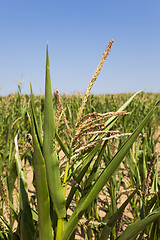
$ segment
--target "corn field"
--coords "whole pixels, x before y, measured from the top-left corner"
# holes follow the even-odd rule
[[[160,127],[160,111],[159,104],[160,94],[139,92],[135,93],[92,95],[90,91],[111,49],[114,40],[111,40],[106,49],[85,94],[60,95],[58,91],[52,92],[51,87],[48,47],[46,57],[45,96],[35,96],[30,83],[31,96],[21,94],[21,88],[19,84],[17,94],[11,94],[5,97],[0,97],[0,170],[1,174],[0,181],[0,239],[21,240],[35,239],[46,240],[98,239],[103,240],[149,239],[153,240],[160,239],[160,172],[159,156],[160,140],[159,135]]]

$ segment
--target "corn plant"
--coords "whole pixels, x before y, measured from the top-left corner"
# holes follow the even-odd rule
[[[153,229],[157,227],[157,221],[159,221],[160,213],[156,195],[153,195],[149,198],[142,198],[145,209],[145,216],[135,218],[135,223],[131,223],[126,230],[118,235],[116,233],[117,221],[120,222],[123,213],[127,205],[136,199],[137,194],[144,190],[148,177],[143,177],[144,169],[141,176],[139,172],[138,157],[135,167],[131,161],[132,155],[132,146],[136,142],[141,153],[140,133],[143,133],[143,129],[150,120],[157,107],[158,102],[153,106],[133,132],[129,133],[124,131],[121,133],[113,128],[119,119],[129,116],[125,110],[133,100],[141,91],[133,95],[117,110],[113,112],[99,113],[94,111],[84,115],[85,107],[89,93],[111,49],[113,40],[111,40],[106,50],[82,100],[76,119],[73,118],[69,108],[64,109],[58,91],[57,92],[57,110],[52,98],[50,72],[48,50],[47,44],[45,87],[44,110],[44,120],[39,108],[35,103],[31,87],[30,109],[28,109],[29,131],[31,131],[34,153],[29,153],[28,156],[31,160],[35,178],[37,209],[33,209],[29,200],[27,181],[25,171],[22,165],[18,142],[18,136],[14,131],[15,159],[11,155],[7,182],[1,179],[1,183],[3,191],[4,199],[11,199],[3,203],[9,207],[8,216],[10,219],[10,225],[8,225],[3,213],[0,220],[3,224],[1,230],[3,233],[3,239],[19,239],[46,239],[67,240],[76,239],[76,231],[79,225],[88,224],[85,234],[86,238],[90,239],[94,236],[97,239],[133,239],[140,233],[139,240],[143,235],[145,229],[152,225],[152,229],[147,229],[146,233],[150,236],[154,236]],[[130,177],[132,182],[136,181],[134,188],[123,203],[117,207],[116,191],[120,188],[120,184],[116,186],[117,171],[119,171],[121,162],[127,162],[126,166],[130,168]],[[97,207],[97,198],[99,194],[106,186],[112,202],[107,201],[108,210],[103,219],[99,218]],[[18,208],[16,212],[12,202],[13,190],[16,179],[18,180]],[[112,140],[119,144],[115,153],[111,153],[111,146]],[[15,218],[18,224],[16,231],[13,231],[13,227]],[[155,193],[155,186],[160,187],[155,177],[153,191]],[[59,152],[64,154],[64,161],[60,160]],[[72,214],[69,210],[73,206],[73,202],[75,202],[74,208]],[[147,168],[152,168],[149,164],[148,160],[142,159],[148,163]],[[28,154],[25,152],[22,157]],[[66,190],[69,185],[69,192]],[[142,144],[147,146],[147,142]],[[141,179],[138,183],[136,179]],[[26,116],[22,112],[21,115]]]
[[[75,123],[75,130],[71,139],[71,145],[72,149],[68,149],[58,135],[54,121],[54,112],[52,102],[51,86],[49,69],[48,48],[47,49],[46,76],[46,80],[44,114],[44,124],[43,141],[42,139],[42,135],[39,129],[34,112],[33,99],[32,102],[32,133],[35,151],[34,162],[35,174],[36,176],[36,171],[40,171],[40,167],[46,169],[43,174],[37,173],[38,176],[42,176],[46,173],[46,177],[42,180],[47,183],[43,187],[43,193],[46,192],[45,195],[46,201],[42,200],[42,207],[40,204],[43,196],[38,196],[38,189],[42,187],[42,183],[39,184],[39,177],[36,181],[37,197],[39,213],[39,222],[42,220],[40,211],[49,212],[45,210],[44,203],[49,201],[53,204],[47,204],[47,209],[51,206],[50,212],[54,215],[54,220],[51,216],[52,221],[48,218],[48,227],[50,226],[50,231],[48,229],[46,239],[52,235],[48,235],[54,225],[54,234],[56,239],[69,239],[74,237],[76,226],[89,207],[96,198],[96,197],[110,178],[142,130],[152,115],[156,106],[151,110],[138,127],[122,146],[115,156],[111,160],[103,171],[97,177],[95,171],[101,158],[103,152],[105,148],[106,142],[108,139],[104,137],[104,131],[108,131],[125,108],[132,100],[136,96],[133,96],[112,116],[104,123],[104,127],[99,134],[98,137],[91,137],[87,146],[74,147],[79,139],[81,133],[77,133],[78,125],[84,123],[81,117],[85,102],[87,101],[87,95],[85,95],[79,114]],[[80,198],[78,200],[78,204],[70,218],[68,219],[66,212],[66,207],[68,208],[72,201],[73,197],[81,183],[82,179],[87,171],[92,161],[94,166],[90,169],[90,174],[82,190]],[[55,139],[56,139],[67,158],[66,167],[62,186],[60,175],[60,171],[58,162],[58,158],[56,154]],[[65,188],[67,183],[71,178],[72,176],[76,183],[71,189],[67,199],[65,200]],[[102,238],[105,235],[109,235],[111,228],[104,227],[102,231]],[[45,233],[44,224],[39,224],[40,230],[40,236]],[[144,223],[146,224],[140,223],[142,229],[148,224],[149,220]],[[152,215],[156,218],[159,217],[159,211]],[[81,126],[80,129],[84,134],[86,128]],[[74,159],[74,164],[69,168],[70,162]],[[124,210],[124,205],[120,211]],[[120,215],[120,214],[116,217],[116,221]],[[40,158],[42,162],[40,165]]]

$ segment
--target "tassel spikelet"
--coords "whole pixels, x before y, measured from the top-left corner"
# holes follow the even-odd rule
[[[108,137],[103,136],[102,138],[95,139],[95,140],[89,143],[84,144],[83,142],[83,144],[79,143],[79,145],[74,146],[73,150],[75,150],[75,153],[83,151],[88,149],[96,145],[98,142],[103,141],[103,142],[107,140],[115,139],[126,136],[129,136],[133,133],[124,133],[122,134],[117,134],[111,135]]]
[[[105,125],[106,119],[113,116],[117,116],[117,117],[126,115],[131,113],[124,111],[120,111],[122,112],[110,112],[102,114],[96,112],[90,113],[80,118],[78,122],[75,130],[75,134],[74,138],[72,142],[73,151],[77,152],[88,149],[89,148],[95,146],[96,143],[100,141],[110,140],[111,139],[120,137],[126,135],[130,135],[130,133],[120,134],[119,131],[105,131]],[[98,139],[90,141],[93,136],[100,136]]]
[[[70,127],[69,127],[65,112],[64,108],[63,110],[62,100],[58,90],[56,88],[57,102],[58,100],[57,105],[57,107],[55,119],[56,129],[58,132],[58,126],[61,115],[63,116],[64,122],[66,126],[68,135],[71,137],[71,133],[72,135],[71,131]]]
[[[85,107],[86,101],[87,103],[88,96],[90,92],[91,88],[92,90],[93,85],[97,78],[105,61],[111,50],[112,45],[114,41],[111,39],[104,53],[96,70],[88,86],[87,90],[85,94],[80,108],[78,113],[76,122],[75,123],[75,127],[77,126],[77,122],[78,123],[80,118],[81,118],[83,111]]]
[[[93,120],[94,118],[96,123],[96,121],[101,121],[102,119],[106,119],[113,116],[118,116],[116,117],[120,116],[130,114],[130,112],[122,111],[120,112],[108,112],[103,114],[95,112],[91,113],[90,113],[79,119],[79,121],[77,123],[76,127],[76,131],[78,131],[80,127],[84,126],[82,125],[86,126],[88,122],[91,122],[92,124],[94,123]]]

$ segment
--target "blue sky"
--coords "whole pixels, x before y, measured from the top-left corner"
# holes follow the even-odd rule
[[[102,70],[93,87],[92,92],[97,94],[102,93],[134,92],[139,90],[145,88],[147,92],[160,92],[160,0],[95,0],[51,0],[53,1],[23,0],[6,0],[0,2],[0,95],[6,95],[17,91],[17,82],[23,79],[22,93],[30,94],[29,83],[29,79],[31,81],[34,94],[40,94],[44,92],[46,44],[48,40],[52,86],[52,90],[58,89],[61,93],[65,93],[69,94],[75,92],[84,93],[98,65],[102,55],[111,38],[115,41],[112,47],[112,50],[104,65]]]

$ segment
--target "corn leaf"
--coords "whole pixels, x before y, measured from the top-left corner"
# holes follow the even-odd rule
[[[16,152],[15,157],[16,161],[17,171],[19,179],[20,187],[20,207],[21,211],[20,222],[20,235],[22,240],[26,240],[29,239],[33,240],[34,232],[34,228],[32,215],[28,197],[28,186],[26,176],[22,166],[18,148],[17,138],[17,134],[15,138],[15,144]]]
[[[68,158],[70,158],[70,155],[68,150],[62,141],[58,133],[56,131],[55,133],[55,137],[61,148],[64,153],[67,157]]]
[[[89,166],[94,156],[95,156],[101,145],[101,143],[99,143],[86,157],[84,160],[84,163],[82,167],[80,172],[75,181],[76,181],[77,185],[80,183],[83,177],[88,169]],[[69,206],[77,189],[77,187],[76,186],[72,186],[72,187],[69,194],[67,199],[66,202],[66,208],[67,210]]]
[[[96,160],[95,161],[95,162],[92,169],[90,174],[86,182],[85,189],[90,189],[91,185],[92,187],[93,181],[94,180],[97,178],[98,173],[97,171],[101,160],[107,144],[107,141],[105,141]]]
[[[41,146],[40,139],[37,135],[37,130],[34,115],[34,109],[33,111],[34,106],[33,99],[31,99],[32,104],[31,105],[31,114],[32,112],[31,119],[31,126],[33,142],[34,150],[33,162],[35,171],[36,190],[37,196],[38,210],[39,226],[39,230],[40,240],[51,239],[53,238],[52,229],[50,215],[50,203],[49,192],[47,182],[45,163],[42,152]]]
[[[150,224],[159,218],[160,218],[160,208],[157,209],[143,219],[137,222],[130,224],[127,228],[117,239],[118,240],[125,240],[123,239],[127,240],[131,239],[133,237],[145,228]]]
[[[96,197],[111,176],[119,165],[123,158],[126,154],[136,139],[143,128],[149,120],[153,113],[156,107],[159,102],[151,109],[151,110],[137,128],[133,133],[123,145],[110,162],[106,168],[102,173],[94,185],[88,193],[80,200],[78,205],[76,209],[69,220],[69,221],[66,226],[65,230],[63,234],[62,240],[67,240],[67,239],[72,233],[76,227],[80,219],[85,211]]]
[[[57,214],[58,218],[63,218],[66,216],[65,201],[65,200],[62,188],[60,175],[59,164],[56,152],[55,145],[55,123],[53,107],[52,100],[51,84],[50,73],[49,61],[48,50],[48,44],[47,44],[46,65],[45,89],[45,93],[44,114],[44,130],[43,149],[43,153],[45,161],[46,166],[47,176],[50,194],[54,205],[55,210]]]
[[[103,240],[104,240],[108,239],[109,235],[111,232],[113,228],[117,222],[117,221],[121,216],[121,215],[125,209],[128,204],[136,193],[137,193],[138,189],[138,188],[134,190],[132,194],[128,197],[118,210],[112,215],[110,219],[107,219],[107,223],[104,227],[102,231],[100,239]]]
[[[126,110],[126,108],[131,102],[135,97],[135,96],[140,93],[145,89],[141,90],[137,92],[128,99],[117,111],[118,112],[124,111],[125,108]],[[115,122],[118,118],[117,116],[113,116],[107,120],[105,124],[105,129],[108,130],[113,126]]]
[[[155,204],[158,202],[159,205],[160,197],[160,189],[159,191],[155,193],[155,194],[147,203],[146,214],[148,214]]]
[[[41,130],[42,126],[39,126],[38,123],[35,111],[33,96],[32,87],[31,82],[30,84],[31,98],[31,107],[32,115],[32,119],[34,122],[35,131],[38,139],[38,141],[40,145],[40,146],[42,150],[42,135]]]

